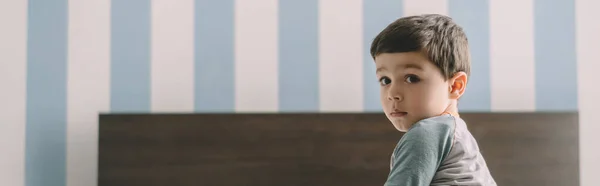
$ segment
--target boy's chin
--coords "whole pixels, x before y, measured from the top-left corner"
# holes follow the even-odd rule
[[[409,128],[409,126],[405,126],[407,125],[403,122],[396,122],[392,121],[393,126],[399,131],[402,132],[407,132]]]

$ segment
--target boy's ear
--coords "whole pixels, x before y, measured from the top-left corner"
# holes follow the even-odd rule
[[[457,72],[450,80],[449,78],[449,83],[450,99],[458,99],[463,95],[466,88],[467,83],[468,79],[466,73],[462,72]]]

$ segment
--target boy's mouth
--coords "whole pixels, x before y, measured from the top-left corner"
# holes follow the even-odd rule
[[[390,113],[390,116],[395,117],[402,117],[408,114],[406,113],[408,112],[394,111]]]

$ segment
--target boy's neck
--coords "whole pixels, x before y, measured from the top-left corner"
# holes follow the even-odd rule
[[[452,115],[456,117],[459,117],[457,105],[457,100],[452,100],[448,107],[445,110],[442,114],[442,115],[444,114],[448,114]]]

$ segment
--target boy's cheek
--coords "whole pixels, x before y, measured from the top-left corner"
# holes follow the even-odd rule
[[[388,103],[383,102],[385,103],[382,103],[383,108],[382,109],[386,115],[389,113],[390,113],[390,107],[389,109],[390,106],[386,104]]]

